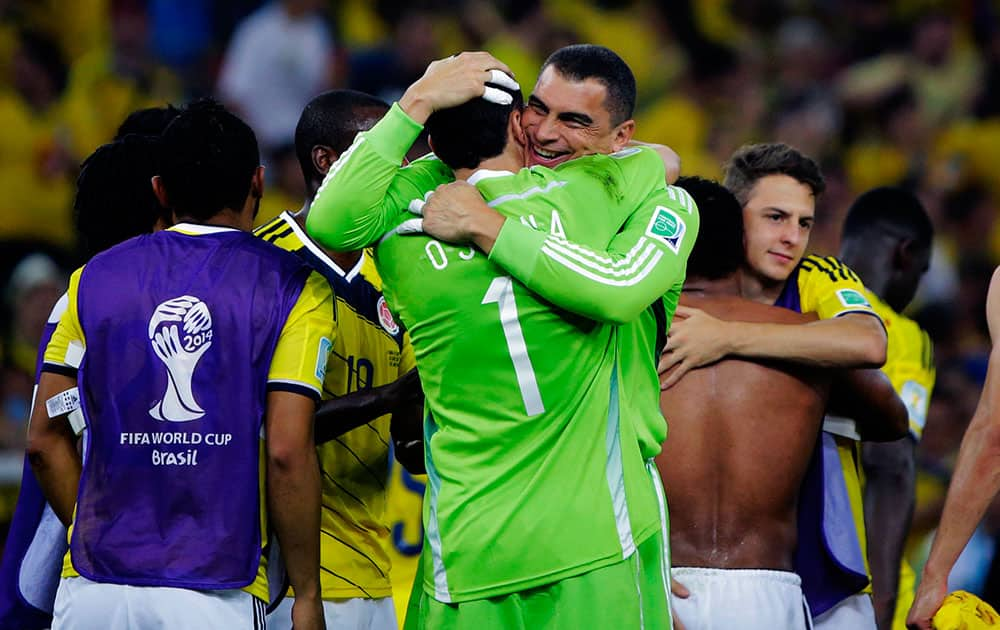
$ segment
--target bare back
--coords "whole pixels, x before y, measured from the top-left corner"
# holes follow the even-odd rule
[[[791,571],[796,538],[796,507],[798,493],[817,439],[828,394],[829,380],[823,373],[794,365],[727,359],[688,373],[675,385],[661,394],[661,407],[669,425],[669,434],[657,463],[666,490],[671,516],[671,553],[673,565],[713,568],[761,568]],[[726,296],[684,296],[681,303],[701,309],[720,319],[755,322],[806,323],[810,318],[791,311]]]

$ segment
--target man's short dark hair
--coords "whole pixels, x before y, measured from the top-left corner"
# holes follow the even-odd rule
[[[681,177],[675,184],[689,193],[697,205],[700,218],[700,225],[697,238],[687,262],[687,274],[689,278],[696,277],[709,280],[722,279],[736,272],[742,264],[744,257],[742,208],[731,192],[717,182],[697,177]]]
[[[316,96],[305,107],[297,124],[294,138],[296,155],[307,184],[311,181],[322,180],[323,175],[317,171],[312,159],[312,149],[317,146],[328,146],[339,155],[350,146],[358,132],[367,130],[389,110],[389,105],[380,99],[365,93],[353,90],[331,90]]]
[[[817,163],[794,148],[782,143],[764,143],[743,146],[736,151],[724,167],[725,176],[724,185],[735,195],[741,206],[745,206],[758,180],[769,175],[786,175],[809,187],[814,197],[818,198],[825,189],[825,181]]]
[[[551,65],[562,77],[578,82],[593,79],[604,85],[606,92],[605,107],[610,115],[612,125],[618,125],[633,117],[636,99],[636,83],[632,71],[621,57],[606,47],[589,44],[579,44],[564,47],[551,54],[543,64],[539,74]]]
[[[187,106],[167,128],[162,135],[162,164],[160,175],[171,208],[178,217],[189,217],[197,221],[205,221],[227,209],[240,212],[250,191],[253,175],[260,163],[258,144],[254,133],[248,125],[212,99],[202,99]]]
[[[491,83],[487,85],[510,94],[514,102],[508,105],[499,105],[481,98],[475,98],[455,107],[435,111],[428,119],[425,125],[436,156],[453,169],[478,167],[483,160],[500,155],[506,147],[508,136],[508,126],[511,113],[523,106],[523,96],[519,90],[513,90]]]
[[[182,112],[171,104],[161,107],[154,107],[141,109],[131,112],[118,128],[114,140],[118,140],[129,134],[134,134],[158,136],[162,134],[169,124]]]
[[[845,219],[843,230],[843,239],[859,238],[868,235],[888,235],[911,239],[921,247],[930,248],[933,237],[933,226],[927,213],[919,199],[911,192],[903,188],[886,186],[872,189],[859,196],[851,206]]]
[[[77,189],[74,204],[76,226],[85,255],[89,258],[101,251],[137,235],[152,232],[157,220],[161,218],[170,223],[169,211],[161,206],[153,191],[151,180],[158,173],[157,158],[160,147],[157,137],[130,134],[117,141],[101,146],[83,162],[77,181]]]

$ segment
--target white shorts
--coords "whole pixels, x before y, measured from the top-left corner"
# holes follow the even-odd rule
[[[783,571],[752,569],[717,569],[678,567],[672,569],[672,577],[686,587],[691,593],[685,600],[672,595],[671,601],[674,614],[687,630],[724,630],[735,628],[746,630],[805,629],[811,627],[801,588],[801,580],[797,574]]]
[[[236,589],[212,591],[162,587],[145,587],[100,583],[81,577],[61,578],[55,601],[52,630],[125,630],[163,628],[221,630],[244,629],[265,630],[265,602],[244,591]]]
[[[877,630],[874,607],[870,595],[866,593],[858,593],[843,600],[833,607],[813,619],[815,630]]]
[[[397,622],[394,603],[391,597],[374,599],[360,598],[323,600],[325,623],[328,630],[397,630],[399,626]],[[267,630],[291,630],[291,611],[294,598],[285,597],[275,610],[267,615]]]

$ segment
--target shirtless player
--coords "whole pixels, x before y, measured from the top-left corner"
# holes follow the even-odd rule
[[[674,613],[687,630],[706,628],[806,628],[808,620],[798,576],[791,571],[796,543],[796,501],[821,424],[830,387],[830,373],[792,365],[728,359],[686,374],[675,386],[662,392],[661,401],[671,432],[657,461],[671,508],[671,550],[674,578],[690,591],[688,598],[673,598]],[[737,200],[719,184],[687,177],[679,182],[698,203],[704,225],[689,261],[682,301],[720,318],[754,322],[805,323],[812,318],[788,310],[739,299],[739,269],[742,253],[742,214]],[[874,369],[852,374],[852,378],[864,378],[864,389],[892,388]],[[891,413],[902,426],[907,416],[901,402],[889,409],[880,408],[872,414]]]

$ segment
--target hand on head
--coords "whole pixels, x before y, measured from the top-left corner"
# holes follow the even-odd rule
[[[478,97],[500,104],[509,104],[512,100],[510,95],[486,84],[493,83],[515,90],[520,89],[507,65],[485,52],[463,52],[463,53],[432,62],[422,77],[409,87],[399,102],[400,107],[416,122],[423,124],[434,111],[456,106]]]

